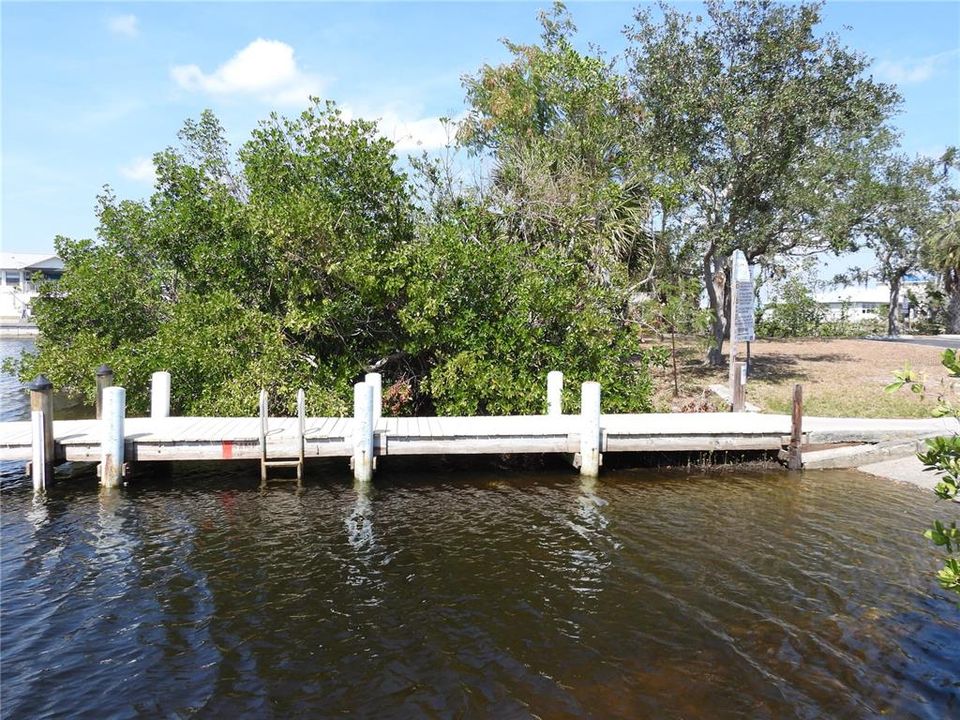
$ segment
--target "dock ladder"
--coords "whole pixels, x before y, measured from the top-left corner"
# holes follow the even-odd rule
[[[302,485],[304,463],[305,441],[305,392],[301,389],[297,391],[298,438],[298,458],[269,458],[267,438],[269,434],[268,421],[268,392],[262,388],[259,400],[260,429],[261,473],[261,487],[266,486],[268,479],[268,468],[296,468],[296,481],[298,485]],[[295,478],[274,478],[279,481],[293,481]]]

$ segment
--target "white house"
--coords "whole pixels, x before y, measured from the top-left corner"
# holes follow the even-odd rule
[[[33,279],[38,273],[46,280],[58,280],[62,275],[64,264],[60,258],[52,254],[22,253],[0,253],[0,323],[30,323],[30,302],[38,294]]]
[[[879,316],[878,312],[889,304],[890,296],[889,285],[879,284],[870,287],[856,286],[849,286],[817,294],[814,299],[825,309],[825,319],[829,321],[841,320],[845,312],[847,321],[857,322]],[[900,295],[901,317],[907,317],[910,310],[906,291],[910,290],[922,297],[925,293],[924,288],[925,278],[917,276],[907,276],[901,287]]]

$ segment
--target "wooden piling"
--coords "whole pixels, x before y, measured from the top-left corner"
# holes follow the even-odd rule
[[[368,482],[372,479],[374,466],[373,457],[374,400],[373,395],[374,387],[366,382],[356,383],[354,390],[354,410],[352,439],[353,451],[351,461],[355,480],[362,482]]]
[[[265,487],[267,482],[267,465],[268,459],[267,448],[268,416],[268,394],[265,389],[261,389],[259,396],[260,440],[261,468],[261,485]]]
[[[30,393],[32,432],[32,443],[33,447],[31,469],[34,491],[44,490],[52,481],[55,461],[55,446],[53,428],[53,385],[46,377],[40,375],[29,385]]]
[[[802,385],[797,384],[794,386],[791,425],[791,435],[788,453],[788,469],[793,470],[798,470],[802,469],[802,420],[803,410]]]
[[[550,371],[547,376],[547,414],[551,416],[557,416],[562,415],[562,401],[563,375],[562,371]]]
[[[103,395],[104,389],[113,385],[114,374],[111,368],[104,364],[97,369],[95,374],[96,378],[96,419],[102,419]]]
[[[125,415],[125,388],[113,386],[103,389],[103,406],[100,474],[100,482],[102,486],[110,488],[120,487],[126,470],[125,463],[125,435],[124,431]]]
[[[382,378],[380,373],[369,373],[365,375],[365,382],[372,386],[373,398],[373,424],[374,430],[376,429],[376,425],[382,416]]]
[[[297,479],[298,485],[302,485],[304,472],[305,456],[306,415],[306,406],[305,391],[299,388],[297,395],[298,432],[299,438],[298,447],[299,451],[297,471]]]
[[[581,390],[581,422],[580,451],[579,455],[581,476],[597,477],[602,460],[600,452],[600,425],[601,391],[599,383],[595,382],[583,382]]]

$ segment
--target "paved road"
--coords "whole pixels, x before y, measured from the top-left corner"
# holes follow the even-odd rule
[[[960,335],[942,335],[938,336],[911,336],[889,337],[876,337],[871,339],[879,341],[916,344],[944,348],[951,348],[956,349],[960,348]]]

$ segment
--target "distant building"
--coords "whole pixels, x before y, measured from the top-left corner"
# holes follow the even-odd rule
[[[30,318],[30,303],[37,295],[37,288],[33,281],[39,273],[44,280],[58,280],[63,273],[64,263],[60,258],[52,254],[20,253],[0,253],[0,322],[9,323],[32,324]]]
[[[817,294],[814,299],[825,309],[825,319],[829,321],[837,321],[844,318],[850,322],[857,322],[875,317],[889,305],[890,295],[890,285],[883,284],[869,287],[857,286],[849,286]],[[920,295],[925,294],[923,288],[926,279],[916,276],[908,276],[902,283],[900,294],[901,317],[909,317],[910,309],[907,294],[908,289]]]

